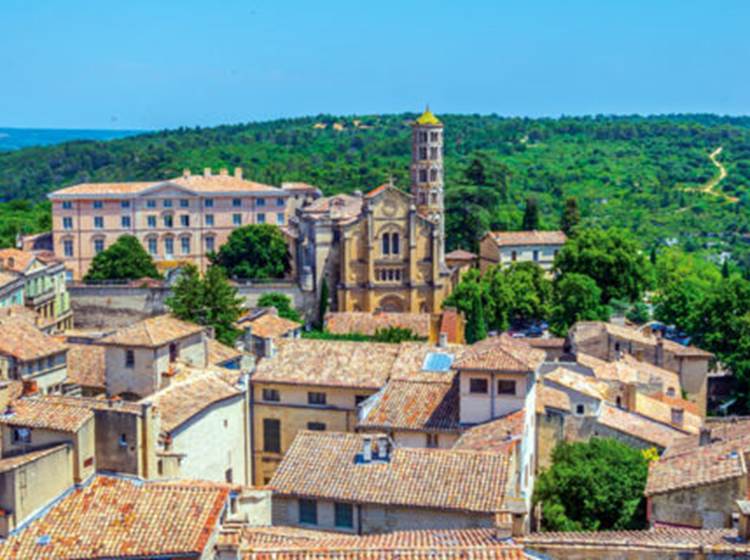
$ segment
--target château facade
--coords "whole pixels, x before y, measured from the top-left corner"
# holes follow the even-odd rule
[[[367,193],[344,194],[319,199],[298,210],[292,223],[297,235],[297,268],[302,288],[321,295],[324,281],[328,286],[332,309],[336,311],[438,312],[451,287],[450,273],[444,262],[443,158],[443,125],[428,108],[412,125],[411,193],[399,190],[391,181]]]

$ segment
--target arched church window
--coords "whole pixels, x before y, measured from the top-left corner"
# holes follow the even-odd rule
[[[390,234],[386,233],[384,233],[382,237],[382,251],[383,255],[386,255],[390,254]]]
[[[398,233],[395,233],[391,234],[391,241],[392,253],[395,254],[399,254],[400,250],[400,244],[399,235]]]
[[[420,169],[419,172],[419,181],[422,182],[426,182],[427,180],[427,170],[423,169]]]

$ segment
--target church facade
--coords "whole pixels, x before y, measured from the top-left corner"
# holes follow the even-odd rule
[[[439,312],[451,288],[450,274],[444,260],[443,157],[443,125],[428,109],[412,125],[411,189],[408,193],[399,189],[391,182],[364,194],[358,193],[321,198],[298,210],[293,225],[296,230],[296,263],[303,289],[316,292],[320,298],[326,284],[332,311]]]

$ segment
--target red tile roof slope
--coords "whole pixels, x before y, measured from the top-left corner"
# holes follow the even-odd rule
[[[507,335],[489,337],[476,343],[467,349],[462,356],[454,365],[455,369],[505,371],[525,373],[536,370],[546,358],[546,352],[532,348],[529,344],[518,339],[514,339]]]

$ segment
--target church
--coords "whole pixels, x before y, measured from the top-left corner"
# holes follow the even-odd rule
[[[451,274],[445,263],[444,190],[443,155],[444,125],[428,108],[412,125],[411,192],[402,191],[390,182],[365,193],[344,194],[320,198],[299,209],[289,225],[295,239],[295,264],[303,290],[314,291],[319,298],[327,285],[331,311],[392,312],[440,312],[443,301],[451,289]]]

